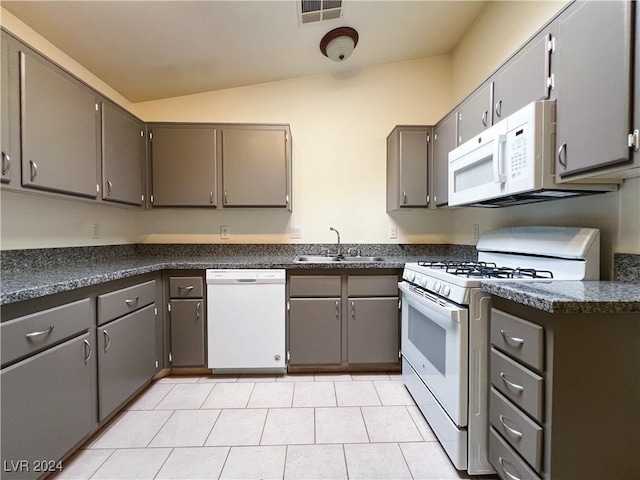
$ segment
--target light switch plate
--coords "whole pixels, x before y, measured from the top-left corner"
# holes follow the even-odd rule
[[[220,235],[221,239],[229,239],[230,237],[230,230],[229,226],[221,226],[220,229]]]

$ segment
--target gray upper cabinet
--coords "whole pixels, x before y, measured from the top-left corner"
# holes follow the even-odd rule
[[[396,211],[402,208],[428,207],[429,200],[428,193],[428,178],[429,146],[431,131],[431,127],[425,126],[396,126],[387,138],[387,211]]]
[[[0,164],[2,184],[19,184],[20,151],[19,98],[18,51],[12,38],[2,32],[0,43],[1,50],[0,59],[1,63],[0,68],[1,80],[0,84],[1,96],[0,102],[1,116],[1,134],[0,145],[1,155]]]
[[[433,143],[431,184],[431,206],[436,207],[444,206],[448,204],[448,153],[457,147],[457,116],[456,112],[452,112],[437,124],[434,128]]]
[[[577,2],[563,12],[558,18],[558,37],[553,58],[553,67],[557,92],[556,176],[558,181],[567,180],[573,175],[612,165],[629,162],[630,154],[627,137],[630,132],[631,84],[632,20],[633,2],[603,2]]]
[[[487,81],[462,102],[458,109],[458,145],[463,143],[480,133],[492,124],[493,98],[493,82]]]
[[[193,206],[216,207],[216,130],[210,126],[181,125],[179,126],[150,126],[151,144],[152,192],[152,203],[153,207],[162,206]]]
[[[530,103],[535,101],[549,98],[549,94],[551,86],[551,50],[555,33],[555,23],[551,23],[540,32],[519,51],[506,63],[502,66],[494,76],[493,123],[496,123]]]
[[[143,177],[145,153],[144,123],[112,104],[102,102],[102,200],[141,206],[143,202]]]
[[[21,77],[22,186],[95,198],[99,187],[98,170],[100,153],[99,130],[100,117],[98,104],[94,93],[58,68],[31,52],[24,51],[20,52]]]
[[[242,127],[223,127],[221,134],[222,193],[224,207],[281,207],[290,209],[291,161],[291,145],[289,128],[285,126],[258,126]]]

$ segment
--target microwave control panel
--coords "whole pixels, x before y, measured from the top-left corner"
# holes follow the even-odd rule
[[[509,142],[509,146],[508,150],[509,154],[508,161],[508,175],[510,180],[514,180],[527,177],[528,167],[528,132],[527,125],[526,125],[511,132],[508,136]]]

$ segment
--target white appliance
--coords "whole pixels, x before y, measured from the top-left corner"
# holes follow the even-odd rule
[[[555,183],[555,158],[556,104],[554,100],[546,100],[532,103],[472,138],[449,153],[448,188],[450,206],[464,205],[483,207],[498,207],[614,191],[618,189],[618,181],[608,181],[602,184],[584,183]]]
[[[286,372],[285,351],[285,291],[286,275],[285,270],[212,270],[206,270],[207,291],[208,359],[208,367],[219,373],[282,373]]]
[[[400,287],[402,298],[401,326],[402,334],[402,374],[406,386],[456,468],[472,474],[487,474],[495,472],[487,460],[489,325],[490,295],[481,290],[480,281],[488,279],[499,281],[593,280],[599,278],[599,229],[565,227],[514,227],[491,231],[484,234],[477,244],[478,262],[445,261],[406,263]]]

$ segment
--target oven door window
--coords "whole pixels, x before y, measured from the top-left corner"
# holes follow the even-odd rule
[[[402,353],[456,425],[462,427],[467,425],[468,369],[468,312],[466,308],[451,304],[444,307],[414,294],[403,292],[402,315]]]

